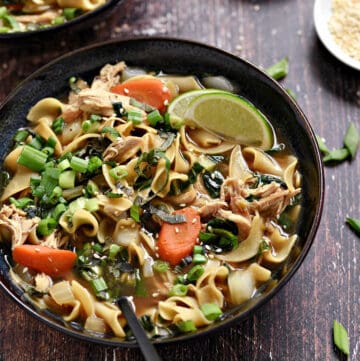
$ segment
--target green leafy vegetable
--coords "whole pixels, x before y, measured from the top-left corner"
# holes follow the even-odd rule
[[[286,57],[285,57],[272,65],[265,70],[267,74],[276,80],[279,80],[283,78],[288,74],[289,66],[288,58]]]
[[[336,320],[334,320],[333,325],[333,339],[334,343],[338,349],[342,351],[345,355],[349,355],[350,354],[349,345],[349,340],[347,331],[343,325]]]
[[[345,147],[347,148],[350,154],[352,159],[355,157],[359,144],[360,137],[358,132],[353,122],[350,122],[349,127],[348,125],[347,131],[345,135],[344,142]]]
[[[324,163],[336,162],[340,162],[345,160],[349,157],[350,153],[348,149],[346,148],[342,148],[338,149],[335,149],[326,154],[323,159]]]
[[[220,172],[216,170],[212,172],[205,172],[202,177],[204,185],[207,190],[209,194],[212,198],[219,198],[220,194],[221,186],[222,185],[224,181],[224,177],[221,172]]]
[[[346,219],[346,223],[356,232],[360,234],[360,219],[350,218],[352,217],[347,217]]]

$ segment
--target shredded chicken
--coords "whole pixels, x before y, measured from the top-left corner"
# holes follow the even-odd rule
[[[23,210],[18,209],[13,205],[4,205],[0,211],[0,233],[4,239],[11,239],[12,247],[13,248],[24,243],[31,232],[38,224],[40,219],[36,217],[30,219],[26,218],[26,214]]]
[[[109,90],[120,82],[120,74],[126,67],[126,66],[125,62],[120,62],[114,65],[107,64],[101,69],[99,77],[95,77],[91,86],[92,89],[100,89]]]
[[[222,209],[224,209],[228,207],[228,204],[224,201],[219,201],[215,200],[215,201],[206,202],[206,204],[199,208],[199,213],[202,219],[203,218],[213,217]]]
[[[142,139],[138,137],[130,136],[123,139],[122,138],[111,144],[109,146],[104,152],[103,155],[104,161],[114,160],[119,163],[123,163],[129,159],[136,155],[136,154],[140,149],[142,143]]]
[[[58,10],[48,10],[48,11],[38,14],[17,15],[16,18],[17,21],[24,24],[29,23],[42,24],[46,24],[51,23],[54,19],[60,15],[62,13]]]
[[[258,200],[254,200],[253,202],[249,202],[248,208],[252,213],[258,211],[263,217],[274,218],[282,213],[286,207],[290,204],[291,199],[301,191],[300,189],[295,189],[297,190],[292,191],[278,187],[277,191],[265,197]]]
[[[247,195],[247,190],[243,181],[239,179],[231,178],[227,178],[224,182],[221,188],[221,193],[220,198],[225,201],[229,204],[229,208],[231,209],[233,213],[240,214],[248,218],[250,214],[246,206],[248,202],[244,199]]]

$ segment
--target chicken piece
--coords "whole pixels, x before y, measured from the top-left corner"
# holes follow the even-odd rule
[[[24,244],[29,235],[39,222],[40,218],[36,217],[30,219],[26,218],[26,214],[23,210],[18,209],[13,205],[4,205],[0,211],[0,237],[6,239],[10,239],[12,244],[12,249],[18,245]]]
[[[107,64],[101,69],[100,74],[99,76],[95,77],[92,83],[91,88],[92,89],[98,89],[109,90],[120,82],[120,73],[126,68],[126,64],[124,62],[120,62],[114,65]]]
[[[300,193],[301,189],[299,188],[293,191],[292,191],[278,187],[277,191],[259,200],[255,200],[249,203],[248,207],[250,212],[253,213],[257,211],[264,217],[271,218],[275,218],[283,212],[286,207],[290,204],[291,199],[295,196]]]
[[[199,213],[201,217],[202,218],[215,217],[219,212],[219,210],[223,209],[228,207],[228,205],[225,201],[221,201],[216,200],[208,202],[199,209]]]
[[[43,24],[48,24],[52,22],[55,18],[61,15],[61,14],[60,10],[49,10],[42,13],[37,14],[33,14],[19,15],[15,16],[16,21],[26,24],[26,23]]]
[[[142,138],[131,136],[124,138],[122,138],[111,144],[108,147],[103,154],[104,161],[114,160],[120,164],[125,162],[129,159],[136,155],[136,153],[140,150],[142,142]]]
[[[49,276],[44,273],[38,273],[35,277],[35,287],[36,291],[43,293],[47,293],[49,289],[52,285],[53,284],[52,281],[51,277]]]
[[[82,111],[90,113],[100,114],[104,116],[111,116],[114,114],[113,103],[121,102],[123,107],[126,109],[132,106],[129,105],[130,99],[129,97],[113,93],[109,91],[102,89],[95,89],[87,88],[81,90],[78,94],[78,103],[77,105]]]
[[[220,198],[229,204],[229,207],[232,212],[237,214],[241,214],[247,218],[250,216],[247,206],[248,202],[245,199],[247,195],[247,190],[243,181],[239,179],[231,178],[227,178],[224,182],[221,188]]]

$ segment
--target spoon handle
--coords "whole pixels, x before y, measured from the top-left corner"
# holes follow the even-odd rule
[[[128,324],[134,335],[146,361],[162,361],[158,354],[154,346],[147,336],[144,330],[140,324],[127,297],[120,297],[118,300],[118,304],[120,307],[128,323]]]

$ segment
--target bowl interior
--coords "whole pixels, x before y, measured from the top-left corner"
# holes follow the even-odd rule
[[[151,70],[161,70],[167,73],[186,74],[202,74],[222,75],[235,82],[239,87],[241,95],[248,99],[268,117],[281,138],[287,139],[293,153],[299,160],[299,170],[303,177],[303,191],[302,210],[296,229],[299,239],[297,245],[286,263],[288,271],[284,273],[279,270],[275,286],[270,287],[246,304],[233,310],[224,316],[223,320],[194,334],[155,341],[161,343],[183,340],[212,331],[243,318],[274,295],[291,277],[304,259],[313,241],[320,219],[323,200],[323,171],[319,151],[310,125],[297,105],[277,83],[250,63],[215,48],[189,41],[164,38],[147,38],[108,42],[89,47],[70,53],[40,69],[16,88],[0,108],[0,129],[3,141],[0,145],[0,159],[4,158],[10,148],[12,136],[18,128],[26,125],[26,115],[29,108],[39,100],[49,96],[60,97],[68,93],[68,79],[72,76],[79,76],[90,80],[104,64],[124,60],[128,65],[137,66]],[[72,335],[90,341],[119,346],[132,346],[135,342],[116,339],[102,339],[89,336],[67,324],[48,313],[36,310],[25,298],[21,290],[15,287],[9,280],[5,253],[0,254],[0,284],[9,295],[33,315],[49,325]]]

